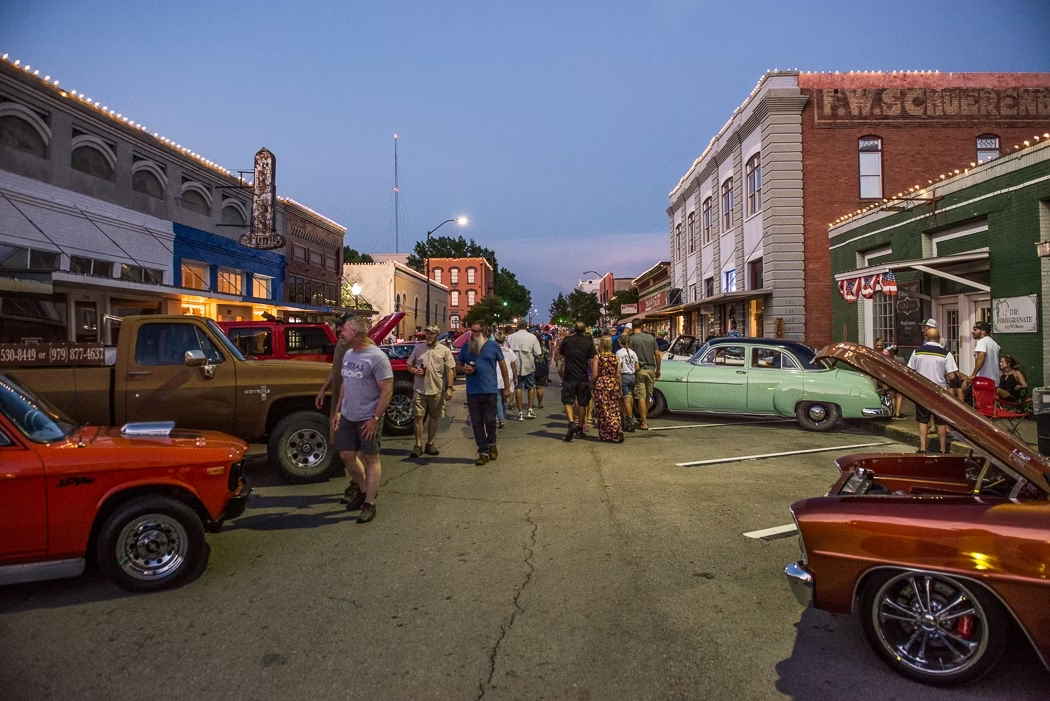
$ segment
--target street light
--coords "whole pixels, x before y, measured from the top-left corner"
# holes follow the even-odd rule
[[[460,217],[443,221],[433,229],[427,232],[426,237],[426,276],[427,280],[426,285],[426,307],[425,322],[426,326],[430,326],[430,243],[431,235],[444,225],[451,222],[455,222],[462,226],[468,224],[468,219],[464,215]]]
[[[361,293],[362,287],[359,282],[354,282],[351,287],[351,292],[354,298],[355,304],[355,309],[359,309],[359,302],[358,297]]]

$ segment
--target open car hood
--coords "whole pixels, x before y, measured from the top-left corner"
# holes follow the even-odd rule
[[[851,342],[833,343],[817,352],[816,359],[833,359],[849,365],[859,371],[884,383],[944,420],[971,443],[1046,491],[1050,488],[1050,461],[1033,448],[986,419],[972,408],[959,402],[935,384],[900,362],[888,357],[873,349]]]
[[[390,314],[382,318],[373,324],[369,330],[368,335],[370,339],[377,345],[382,344],[384,340],[397,325],[405,315],[405,312],[398,311]]]

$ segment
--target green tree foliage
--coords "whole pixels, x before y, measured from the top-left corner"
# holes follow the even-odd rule
[[[348,246],[344,246],[343,251],[343,260],[344,264],[373,263],[374,261],[370,255],[361,253]]]
[[[464,319],[463,323],[468,327],[476,321],[482,321],[491,325],[498,323],[504,323],[508,322],[511,316],[507,314],[507,307],[504,306],[504,300],[497,295],[493,294],[485,297],[469,309]]]
[[[571,312],[568,301],[564,294],[560,293],[552,302],[549,309],[551,323],[562,325],[572,323]]]
[[[495,275],[494,294],[500,297],[506,304],[504,317],[526,317],[532,303],[530,291],[518,282],[515,274],[506,268],[499,268]]]
[[[437,258],[449,258],[482,257],[487,259],[494,271],[499,270],[494,250],[480,246],[472,238],[468,241],[462,237],[438,236],[430,238],[430,252],[428,257],[426,240],[416,242],[413,253],[408,256],[408,266],[425,275],[425,261],[426,257]]]
[[[617,291],[606,305],[607,312],[606,316],[614,321],[624,315],[621,312],[621,305],[628,304],[637,303],[639,299],[639,295],[637,287],[632,287],[627,289]]]
[[[363,297],[359,295],[355,298],[352,292],[352,282],[344,278],[341,284],[340,295],[341,306],[345,308],[372,311],[373,309],[370,303]]]
[[[600,315],[600,304],[597,294],[592,292],[585,292],[579,289],[575,289],[568,295],[567,300],[571,317],[573,321],[582,321],[588,325],[593,326],[598,322]]]

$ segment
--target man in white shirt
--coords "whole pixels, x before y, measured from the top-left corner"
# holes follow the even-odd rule
[[[521,321],[518,325],[518,331],[510,335],[507,339],[510,348],[515,353],[518,369],[518,380],[515,392],[517,404],[519,411],[519,421],[523,421],[527,417],[522,411],[522,396],[523,389],[527,396],[527,405],[528,409],[527,418],[532,419],[536,418],[533,409],[533,402],[535,394],[535,378],[536,360],[543,355],[543,348],[535,335],[529,332],[527,322]]]
[[[939,333],[935,327],[927,330],[925,344],[914,351],[907,366],[946,391],[948,380],[956,378],[958,367],[951,353],[941,345]],[[926,409],[916,404],[916,419],[919,425],[920,448],[917,452],[924,455],[927,451],[927,440],[931,413]],[[932,416],[937,430],[941,453],[947,453],[947,426],[936,416]]]
[[[975,351],[975,363],[973,376],[979,376],[991,379],[998,384],[999,376],[999,364],[1000,346],[991,336],[991,327],[987,321],[979,321],[974,324],[972,331],[973,336],[976,340]]]

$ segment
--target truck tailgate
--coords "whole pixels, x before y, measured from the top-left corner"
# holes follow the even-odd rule
[[[23,383],[32,391],[52,403],[69,417],[82,424],[105,426],[113,425],[112,399],[113,367],[87,367],[53,368],[12,368],[7,373]]]

